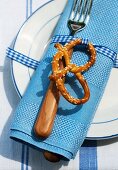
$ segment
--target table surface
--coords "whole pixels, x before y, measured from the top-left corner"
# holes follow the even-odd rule
[[[36,170],[40,169],[43,170],[80,170],[78,169],[85,170],[98,170],[96,169],[105,170],[118,170],[118,138],[111,139],[107,140],[93,141],[85,141],[83,145],[77,155],[75,159],[68,162],[64,161],[61,161],[58,163],[53,164],[45,160],[42,153],[27,146],[23,144],[15,142],[9,138],[11,120],[12,120],[13,113],[20,99],[17,94],[14,87],[11,77],[10,70],[10,60],[6,58],[5,54],[6,52],[6,48],[10,46],[14,40],[17,33],[19,29],[25,20],[38,8],[49,0],[34,0],[36,1],[28,0],[11,0],[13,1],[5,0],[1,0],[0,3],[0,170],[31,170],[29,169]]]

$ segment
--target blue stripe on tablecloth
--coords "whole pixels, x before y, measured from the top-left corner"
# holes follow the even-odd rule
[[[26,145],[22,144],[22,148],[21,161],[21,170],[24,170],[24,156],[25,146]]]
[[[32,0],[26,0],[26,20],[32,13]]]
[[[97,141],[87,140],[85,140],[85,141],[80,149],[79,155],[80,157],[80,162],[79,164],[80,170],[95,170],[99,169],[97,167]]]
[[[28,170],[29,157],[29,147],[27,145],[26,152],[26,170]]]
[[[32,0],[30,0],[30,15],[32,15]]]
[[[26,0],[26,20],[28,17],[28,0]]]

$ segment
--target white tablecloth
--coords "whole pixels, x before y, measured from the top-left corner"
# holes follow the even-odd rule
[[[118,170],[118,138],[106,140],[98,141],[96,146],[96,142],[92,145],[85,144],[77,155],[75,159],[69,162],[61,161],[58,163],[53,164],[45,160],[41,152],[38,151],[26,146],[26,145],[16,142],[9,138],[11,120],[15,109],[20,99],[19,98],[16,92],[11,78],[10,69],[10,61],[5,56],[6,48],[11,45],[19,29],[25,20],[38,8],[49,0],[34,0],[36,1],[28,0],[11,0],[13,1],[5,0],[1,0],[0,3],[0,170],[31,170],[29,169],[36,170],[59,170],[57,169],[66,170],[89,170],[87,169],[94,170]]]

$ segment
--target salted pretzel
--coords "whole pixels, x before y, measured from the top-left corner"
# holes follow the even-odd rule
[[[58,50],[58,51],[54,56],[52,62],[52,74],[49,76],[50,80],[56,81],[55,82],[57,87],[60,92],[64,98],[70,102],[70,103],[75,104],[82,104],[88,101],[88,100],[90,96],[90,91],[87,83],[82,74],[82,73],[86,71],[95,63],[96,57],[96,51],[94,47],[91,43],[88,43],[87,48],[88,53],[89,51],[90,58],[88,62],[84,65],[80,66],[78,66],[75,64],[71,63],[71,58],[69,54],[69,51],[73,49],[76,45],[78,45],[82,44],[82,40],[81,39],[77,39],[71,41],[67,44],[63,46],[59,43],[56,43],[55,46]],[[83,88],[84,92],[84,94],[83,98],[79,99],[72,97],[64,85],[64,81],[63,79],[68,72],[74,73],[76,77],[80,83]],[[65,67],[62,69],[60,69],[59,64],[59,60],[62,60],[63,57],[65,63]]]

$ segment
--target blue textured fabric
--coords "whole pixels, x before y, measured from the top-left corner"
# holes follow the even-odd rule
[[[36,71],[32,78],[30,83],[15,112],[11,129],[11,137],[31,145],[37,148],[51,151],[60,154],[69,159],[74,158],[76,154],[83,142],[86,136],[94,115],[103,93],[113,65],[113,61],[105,56],[101,54],[97,54],[97,59],[95,65],[88,71],[84,73],[84,77],[85,77],[89,85],[91,94],[90,99],[86,104],[77,106],[68,103],[62,96],[59,104],[58,112],[56,116],[54,125],[53,130],[51,134],[47,139],[43,140],[35,137],[33,129],[34,123],[41,106],[43,98],[49,84],[49,80],[48,77],[51,72],[51,62],[53,54],[57,51],[51,43],[48,50],[45,54]],[[117,37],[116,32],[118,29],[117,15],[118,9],[118,0],[111,1],[113,0],[94,0],[90,20],[86,28],[82,31],[77,33],[76,36],[80,37],[87,38],[95,44],[106,46],[116,52],[117,52]],[[54,32],[54,36],[57,35],[65,35],[69,34],[69,30],[67,26],[67,22],[71,9],[73,1],[69,0],[68,1],[67,5],[62,15]],[[77,97],[82,95],[81,87],[72,74],[68,74],[66,81],[66,86],[67,88],[73,96]],[[72,57],[72,62],[78,65],[84,64],[87,60],[86,53],[75,51]]]

